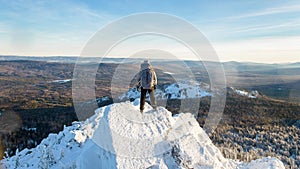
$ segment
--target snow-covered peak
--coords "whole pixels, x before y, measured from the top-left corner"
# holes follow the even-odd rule
[[[172,84],[163,86],[161,89],[156,89],[155,92],[156,99],[178,99],[195,98],[199,98],[207,96],[211,96],[210,89],[209,91],[210,86],[209,85],[205,83],[189,82],[177,82],[176,84]],[[134,100],[138,98],[140,98],[140,91],[139,91],[135,88],[130,88],[127,92],[120,96],[119,99],[123,101],[126,100]]]
[[[231,91],[232,90],[237,94],[241,96],[244,96],[250,98],[256,98],[260,96],[259,92],[257,90],[253,90],[249,92],[244,90],[237,89],[233,87],[230,87]]]
[[[150,105],[146,104],[145,111],[143,115],[139,112],[138,100],[131,103],[127,102],[117,103],[97,109],[95,115],[83,122],[74,122],[72,126],[66,127],[59,134],[51,134],[45,139],[35,148],[30,150],[26,149],[12,157],[1,161],[3,168],[16,168],[20,169],[27,168],[51,168],[56,169],[65,168],[82,169],[105,168],[109,169],[120,168],[124,169],[133,168],[165,169],[170,168],[175,169],[196,168],[209,169],[213,168],[217,169],[221,168],[230,169],[257,168],[261,166],[265,168],[280,169],[284,168],[283,163],[275,158],[264,158],[248,163],[242,163],[224,158],[219,150],[214,146],[209,138],[191,114],[180,114],[175,117],[168,111],[162,107],[159,107],[158,111],[154,111]]]

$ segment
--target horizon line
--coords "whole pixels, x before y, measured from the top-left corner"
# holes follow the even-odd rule
[[[43,55],[45,56],[39,55],[4,55],[0,54],[0,57],[21,57],[40,58],[53,58],[57,57],[74,58],[79,58],[80,56],[81,55],[75,56],[77,55]],[[300,63],[300,59],[299,61],[289,62],[264,62],[246,61],[240,61],[234,60],[222,61],[220,60],[221,63],[237,62],[240,63],[246,63],[251,64],[249,63],[256,64],[291,64]],[[103,59],[145,59],[141,57],[134,58],[132,58],[117,56],[110,56],[108,57],[103,57]],[[217,61],[203,60],[198,60],[186,59],[182,59],[183,61],[187,61],[204,62],[215,62]],[[151,59],[147,58],[150,60],[162,60],[179,61],[175,59],[163,59],[165,58],[160,59],[156,58],[155,59]],[[100,56],[82,56],[82,58],[92,59],[93,58],[97,58]],[[4,61],[2,60],[0,59],[0,61]]]

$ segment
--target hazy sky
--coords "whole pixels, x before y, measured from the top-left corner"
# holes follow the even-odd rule
[[[97,0],[89,1],[67,0],[50,0],[46,1],[30,0],[0,0],[0,55],[50,56],[78,56],[89,39],[99,30],[104,26],[119,18],[130,14],[142,12],[159,12],[171,14],[177,16],[186,20],[197,27],[208,39],[213,46],[222,61],[246,61],[272,63],[277,62],[300,62],[300,1],[264,0],[254,0],[248,1],[244,0],[206,1],[139,1],[105,1]],[[161,40],[160,45],[170,46],[167,41]],[[143,40],[138,39],[139,44],[143,44]],[[176,48],[176,51],[180,52],[180,48]],[[189,60],[189,55],[184,57]],[[132,41],[130,44],[135,45]]]

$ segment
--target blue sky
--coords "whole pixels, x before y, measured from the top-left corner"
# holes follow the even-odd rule
[[[215,49],[222,61],[245,61],[270,63],[279,62],[300,62],[300,1],[258,0],[247,1],[245,0],[238,1],[234,0],[218,1],[156,1],[106,1],[96,0],[92,1],[64,0],[35,1],[27,0],[18,1],[0,0],[0,55],[50,56],[76,56],[80,55],[82,49],[89,39],[99,30],[104,26],[121,17],[135,13],[144,12],[159,12],[171,14],[177,16],[186,20],[197,27],[208,39]],[[185,56],[187,60],[190,56]]]

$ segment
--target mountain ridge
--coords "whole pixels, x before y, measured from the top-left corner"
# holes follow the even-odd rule
[[[256,168],[259,166],[263,166],[275,169],[284,168],[283,163],[275,158],[265,158],[250,162],[249,164],[231,160],[224,158],[219,150],[214,146],[209,138],[191,114],[187,113],[178,115],[173,118],[171,113],[162,107],[159,107],[158,111],[154,111],[150,105],[146,104],[144,116],[140,114],[138,108],[138,99],[132,103],[128,102],[117,103],[97,109],[92,117],[83,122],[74,122],[72,126],[66,127],[59,134],[51,134],[45,139],[36,148],[19,152],[14,156],[1,161],[3,169],[14,168],[117,168],[147,168],[151,169],[162,168],[234,168],[238,169],[249,168]]]

